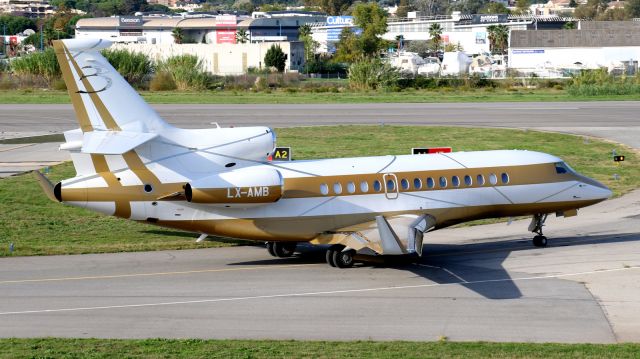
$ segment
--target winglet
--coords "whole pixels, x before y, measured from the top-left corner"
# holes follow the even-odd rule
[[[54,186],[48,178],[38,171],[33,171],[33,172],[41,187],[49,199],[55,202],[59,202],[59,199],[56,197],[55,192],[55,188]]]

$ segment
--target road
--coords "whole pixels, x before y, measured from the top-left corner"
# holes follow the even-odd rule
[[[550,247],[543,249],[530,246],[526,221],[435,231],[425,238],[425,256],[419,264],[406,263],[387,266],[369,262],[347,270],[330,269],[324,262],[322,251],[304,247],[302,255],[285,260],[269,258],[264,248],[254,247],[69,256],[0,258],[0,337],[33,337],[46,336],[128,338],[167,337],[227,338],[433,340],[445,337],[456,340],[610,343],[640,339],[640,190],[628,195],[582,210],[577,218],[550,218],[544,231],[551,239]],[[209,126],[209,122],[238,126],[261,124],[273,126],[385,123],[435,125],[532,128],[606,137],[640,149],[639,102],[598,102],[590,103],[287,105],[162,105],[155,108],[174,125],[193,128]],[[76,127],[69,105],[0,105],[0,130],[5,138],[58,132]],[[15,163],[64,160],[64,152],[54,152],[55,143],[29,145],[0,145],[0,168],[7,157]]]

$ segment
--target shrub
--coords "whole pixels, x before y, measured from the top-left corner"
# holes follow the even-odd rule
[[[273,44],[267,51],[265,55],[264,62],[266,66],[276,68],[278,72],[283,72],[285,68],[286,64],[287,56],[282,50],[279,45]]]
[[[361,90],[378,89],[387,89],[397,86],[401,77],[399,71],[388,63],[378,59],[368,59],[366,58],[353,63],[349,68],[348,74],[349,78],[349,83],[352,88]]]
[[[101,51],[103,55],[116,70],[133,86],[140,87],[144,84],[145,79],[152,73],[154,67],[152,62],[145,54],[132,52],[124,49],[108,49]]]
[[[61,74],[60,68],[53,49],[49,48],[42,52],[36,52],[29,55],[13,59],[10,63],[10,68],[12,72],[19,76],[40,76],[49,82],[55,78],[59,78]]]
[[[625,95],[640,94],[640,85],[638,74],[634,77],[625,77],[627,76],[616,77],[611,75],[604,69],[586,70],[577,75],[573,76],[568,87],[568,94],[576,96],[595,96],[618,95]]]
[[[151,91],[166,91],[175,90],[177,87],[175,82],[171,74],[165,71],[157,72],[150,82],[149,87]]]
[[[178,90],[201,90],[208,89],[211,85],[212,79],[210,75],[205,72],[202,62],[196,55],[180,55],[168,58],[166,61],[163,61],[158,64],[158,70],[169,73],[172,77]]]

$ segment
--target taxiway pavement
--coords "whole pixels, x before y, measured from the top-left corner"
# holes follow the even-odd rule
[[[332,269],[324,263],[322,250],[305,249],[302,256],[286,259],[268,257],[264,248],[253,247],[69,256],[0,258],[0,337],[28,337],[45,336],[131,338],[161,337],[319,339],[436,340],[441,337],[457,340],[563,342],[595,342],[640,341],[640,190],[622,197],[582,210],[578,217],[550,219],[544,231],[551,239],[550,247],[542,249],[531,246],[526,221],[437,231],[426,236],[425,256],[419,264],[395,264],[388,267],[370,264],[347,270]],[[358,124],[408,124],[532,128],[605,137],[640,149],[639,102],[594,102],[586,103],[286,105],[156,105],[161,115],[178,127],[209,127],[211,122],[236,126],[264,124],[275,127],[305,125]],[[0,136],[11,137],[56,133],[77,127],[69,105],[0,105]],[[17,147],[0,153],[0,163],[20,160],[20,155],[30,162],[58,160],[45,155],[52,150],[34,151],[38,146],[4,145]]]
[[[585,209],[578,217],[550,219],[546,228],[551,246],[542,249],[531,246],[526,221],[436,231],[426,236],[425,254],[420,263],[391,264],[387,267],[369,263],[349,269],[330,268],[324,261],[324,251],[305,247],[302,255],[287,259],[275,259],[259,246],[196,250],[42,257],[0,258],[0,337],[39,337],[43,336],[129,338],[167,337],[344,340],[437,340],[443,337],[454,340],[609,343],[640,340],[640,190],[632,194]]]

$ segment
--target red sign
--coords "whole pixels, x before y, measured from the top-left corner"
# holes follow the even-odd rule
[[[236,42],[236,30],[217,30],[216,33],[216,40],[217,44],[222,44],[226,43],[231,44],[235,44]]]
[[[444,153],[448,153],[452,152],[452,148],[450,147],[436,147],[434,148],[412,148],[412,154],[425,154]]]

